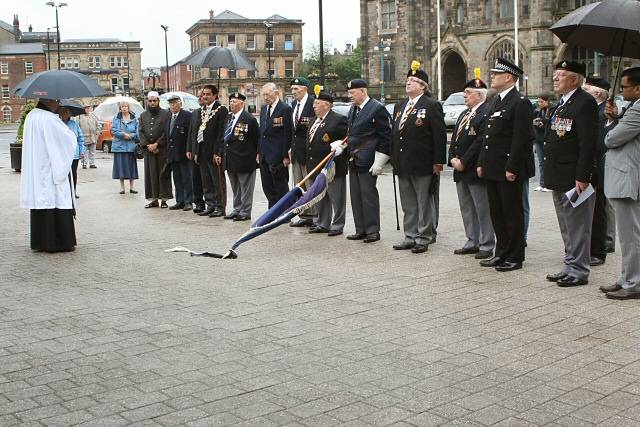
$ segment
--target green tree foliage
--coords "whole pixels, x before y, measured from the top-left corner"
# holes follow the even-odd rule
[[[330,53],[330,46],[325,44],[324,54],[325,72],[325,88],[332,92],[344,90],[347,82],[355,78],[359,78],[361,75],[362,51],[359,47],[355,48],[351,55],[339,54],[334,54]],[[320,51],[318,45],[312,45],[311,49],[308,50],[303,63],[303,74],[309,77],[312,84],[320,83]]]

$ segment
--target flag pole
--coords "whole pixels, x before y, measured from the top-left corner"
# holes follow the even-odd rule
[[[333,150],[328,154],[327,154],[323,160],[312,170],[298,183],[297,182],[296,187],[302,188],[303,184],[309,179],[316,173],[319,172],[334,154],[335,150]],[[348,137],[346,137],[342,140],[343,144],[347,143]]]

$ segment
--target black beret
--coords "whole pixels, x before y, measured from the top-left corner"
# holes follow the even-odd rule
[[[585,81],[587,84],[609,91],[611,86],[610,87],[610,83],[606,80],[600,77],[588,76]]]
[[[518,77],[524,74],[524,71],[514,63],[504,58],[497,58],[495,62],[494,67],[489,71],[496,73],[508,73]]]
[[[464,85],[463,89],[469,88],[474,89],[487,89],[487,85],[480,79],[473,79],[469,81]]]
[[[243,94],[236,92],[229,94],[229,99],[239,99],[245,102],[246,98]]]
[[[586,64],[574,61],[564,60],[556,64],[555,69],[558,70],[564,70],[576,73],[586,77]]]
[[[367,88],[368,86],[366,80],[362,79],[354,79],[347,83],[347,89]]]
[[[329,93],[324,91],[320,91],[316,98],[316,99],[326,101],[333,104],[334,100],[333,96]]]
[[[429,78],[426,72],[420,69],[416,70],[412,70],[411,68],[407,74],[407,78],[410,77],[414,77],[418,79],[423,81],[426,84],[430,83],[429,82]]]

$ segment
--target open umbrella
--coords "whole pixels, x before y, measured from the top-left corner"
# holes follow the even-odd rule
[[[220,78],[220,69],[223,68],[231,70],[238,70],[243,69],[251,71],[255,70],[253,62],[246,57],[244,53],[236,48],[228,48],[215,46],[200,49],[185,57],[182,61],[188,65],[196,66],[204,68],[209,68],[218,69],[218,86]]]
[[[62,99],[59,101],[60,107],[66,108],[71,112],[71,116],[76,116],[84,114],[86,114],[84,107],[79,103],[78,102],[71,99]]]
[[[169,92],[160,95],[160,107],[165,108],[169,107],[168,99],[170,96],[177,95],[181,100],[182,104],[182,108],[187,110],[192,111],[200,107],[197,97],[191,94],[185,92],[177,91]]]
[[[549,28],[562,42],[572,45],[593,49],[606,55],[620,57],[614,87],[617,85],[622,57],[640,58],[640,0],[604,0],[599,2],[592,3],[579,8],[568,14]]]
[[[107,95],[105,90],[94,80],[82,74],[76,72],[65,70],[50,70],[37,73],[19,83],[16,86],[13,91],[15,95],[25,98],[41,98],[52,99],[75,98],[101,96]]]
[[[123,102],[127,102],[130,107],[130,111],[134,112],[137,116],[144,111],[144,107],[134,98],[123,96],[113,96],[105,99],[94,111],[94,115],[101,121],[111,121],[112,119],[119,111],[118,103]]]

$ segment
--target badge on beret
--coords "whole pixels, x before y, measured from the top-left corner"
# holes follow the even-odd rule
[[[566,67],[567,67],[567,62],[565,61],[563,61],[561,65],[563,68]]]
[[[330,141],[330,137],[329,137],[328,133],[325,133],[322,138],[322,141],[326,143],[328,143]]]
[[[352,84],[350,80],[347,85],[348,89],[351,89]]]

